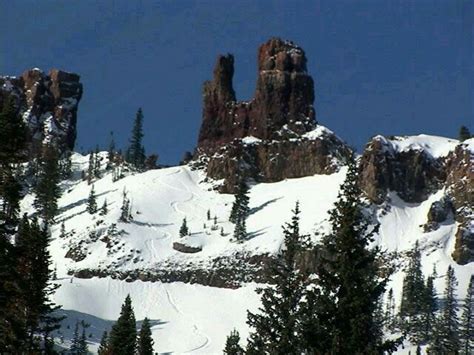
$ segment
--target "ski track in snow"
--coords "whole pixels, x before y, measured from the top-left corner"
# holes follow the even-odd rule
[[[191,323],[193,324],[193,332],[199,337],[204,338],[204,342],[198,346],[183,352],[186,353],[192,353],[205,348],[209,346],[211,342],[211,338],[201,331],[197,325],[194,318],[185,313],[183,313],[177,304],[172,295],[169,289],[165,285],[165,290],[167,297],[168,302],[177,313],[186,318],[191,319]]]
[[[64,257],[68,249],[81,239],[89,240],[91,228],[97,228],[99,220],[103,220],[101,227],[116,223],[126,232],[123,236],[124,249],[143,250],[142,259],[138,264],[124,263],[116,271],[140,269],[151,271],[163,262],[185,268],[207,265],[214,258],[244,250],[253,253],[274,253],[281,249],[281,224],[290,218],[294,201],[299,200],[302,206],[301,231],[310,234],[316,225],[326,225],[327,210],[333,207],[339,187],[345,175],[346,169],[329,176],[320,175],[252,186],[249,193],[251,206],[255,211],[248,217],[248,230],[257,232],[253,238],[242,244],[232,243],[229,237],[220,237],[217,232],[201,229],[202,225],[209,223],[205,213],[209,208],[218,218],[219,227],[223,227],[227,235],[232,234],[233,226],[226,218],[231,207],[232,196],[211,191],[206,183],[200,183],[202,172],[190,170],[186,165],[133,174],[113,183],[110,172],[106,172],[94,183],[100,204],[106,197],[109,204],[109,213],[99,218],[83,211],[91,187],[84,181],[66,186],[68,190],[58,203],[63,210],[57,221],[64,219],[67,232],[76,232],[63,239],[59,237],[59,223],[53,226],[51,252],[58,269],[58,279],[62,286],[56,291],[58,303],[64,305],[64,309],[100,318],[95,327],[105,329],[101,321],[111,321],[117,318],[124,297],[130,293],[138,320],[148,316],[152,319],[164,321],[152,327],[155,341],[155,351],[172,353],[213,354],[221,353],[227,336],[234,327],[240,332],[243,346],[250,330],[245,322],[247,309],[258,310],[260,296],[254,293],[256,284],[233,290],[176,282],[165,284],[158,282],[125,281],[93,278],[85,280],[74,278],[71,284],[67,271],[83,268],[93,269],[117,260],[122,254],[110,254],[101,240],[85,243],[89,253],[84,260],[76,263]],[[385,250],[404,253],[412,248],[416,240],[427,247],[422,249],[423,275],[429,275],[435,263],[439,274],[444,275],[448,266],[452,264],[459,280],[458,298],[463,300],[469,278],[474,270],[472,264],[461,266],[454,263],[451,256],[453,250],[457,225],[451,220],[436,230],[425,234],[422,226],[427,220],[427,213],[432,203],[440,199],[445,192],[440,190],[418,205],[407,203],[390,191],[390,208],[378,215],[381,230],[376,242]],[[178,229],[184,215],[192,222],[191,229],[196,229],[189,241],[203,246],[202,252],[191,255],[177,252],[172,248],[172,241],[179,240]],[[141,211],[141,220],[130,224],[117,222],[120,212],[123,186],[134,198],[134,208]],[[400,300],[404,272],[398,270],[392,277],[387,288],[393,288],[396,302]],[[33,212],[31,193],[22,202],[22,212]],[[444,278],[440,276],[434,283],[440,294],[444,287]],[[88,159],[77,154],[72,158],[85,160],[78,171],[86,166]],[[91,349],[96,350],[99,339],[90,342]],[[409,347],[399,350],[397,354],[407,354]]]

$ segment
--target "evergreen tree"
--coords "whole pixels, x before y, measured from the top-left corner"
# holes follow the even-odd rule
[[[462,142],[466,140],[471,138],[471,134],[469,130],[466,126],[461,126],[459,132],[459,140]]]
[[[59,329],[62,317],[55,316],[54,312],[60,308],[49,298],[59,286],[52,283],[53,273],[51,256],[49,252],[50,234],[46,224],[42,228],[34,218],[30,224],[25,214],[20,225],[16,241],[18,250],[17,265],[17,270],[22,277],[20,285],[24,299],[24,312],[26,323],[26,329],[28,338],[27,349],[31,351],[37,350],[40,346],[36,340],[36,338],[39,333],[43,334],[43,347],[51,343],[50,335],[52,331]]]
[[[386,322],[386,326],[388,330],[393,331],[395,328],[395,302],[393,294],[393,290],[391,287],[388,293],[385,315]]]
[[[59,162],[60,174],[62,179],[68,179],[71,177],[72,173],[72,169],[71,152],[67,151],[68,152],[65,152],[64,156]]]
[[[137,340],[136,342],[137,335],[135,317],[131,302],[130,296],[128,294],[121,309],[120,316],[115,324],[114,324],[110,333],[109,344],[110,352],[115,355],[134,355],[136,350]]]
[[[142,324],[139,334],[137,350],[138,350],[138,355],[153,355],[153,348],[154,342],[151,336],[151,331],[150,324],[148,318],[145,318]]]
[[[462,313],[460,325],[461,354],[465,355],[469,355],[474,353],[474,307],[473,303],[474,299],[474,275],[471,275],[470,281],[468,287],[466,297],[462,309]]]
[[[107,200],[105,199],[103,204],[100,210],[100,214],[101,216],[105,216],[108,212],[108,209]]]
[[[107,155],[108,161],[107,168],[110,169],[110,168],[114,163],[115,161],[116,149],[113,131],[111,131],[110,134],[109,146],[108,151],[108,157]]]
[[[150,170],[157,169],[158,167],[157,163],[159,158],[160,157],[156,154],[151,154],[145,159],[144,166],[146,170]]]
[[[3,167],[12,164],[20,162],[25,155],[24,149],[26,145],[26,127],[21,117],[18,113],[15,103],[15,98],[12,94],[6,97],[6,98],[1,111],[0,112],[0,161]]]
[[[418,241],[416,241],[415,245],[410,255],[409,264],[403,283],[402,299],[400,309],[400,317],[403,330],[411,335],[411,341],[419,345],[423,340],[424,329],[422,317],[424,312],[425,307],[426,293],[423,274],[421,268],[421,253],[419,249]]]
[[[236,223],[240,220],[245,220],[248,216],[250,211],[249,206],[248,187],[245,181],[245,179],[241,179],[236,193],[234,202],[232,207],[230,216],[229,221]]]
[[[44,148],[43,155],[40,167],[39,178],[35,188],[36,196],[34,202],[35,207],[45,222],[52,222],[58,211],[57,201],[61,195],[61,190],[59,186],[60,178],[60,173],[58,163],[58,154],[56,149],[52,146],[45,146]]]
[[[73,337],[69,351],[69,355],[85,355],[89,354],[87,341],[85,332],[86,328],[86,325],[82,322],[76,321],[76,323]],[[79,333],[79,329],[80,325],[82,327],[82,331],[80,335]]]
[[[458,326],[457,305],[457,301],[455,296],[457,283],[453,268],[449,265],[446,276],[446,285],[444,293],[444,299],[445,301],[439,318],[436,322],[431,344],[429,351],[430,354],[455,354],[459,353],[460,348]]]
[[[130,145],[127,152],[127,161],[131,164],[137,169],[141,169],[144,167],[145,157],[145,152],[144,148],[142,144],[143,135],[143,113],[141,108],[139,108],[136,115],[132,132],[132,136],[130,140]]]
[[[183,237],[189,235],[189,230],[187,226],[187,222],[185,217],[182,222],[182,224],[180,228],[179,233],[180,237]]]
[[[234,329],[227,338],[224,350],[224,354],[229,355],[244,355],[244,349],[240,346],[239,341],[240,343],[240,336],[238,331]]]
[[[99,148],[100,147],[96,146],[95,152],[93,160],[93,174],[95,178],[100,178],[101,174],[100,173],[100,167],[101,165],[99,152]]]
[[[211,218],[211,212],[209,208],[207,211],[207,220],[209,221]]]
[[[299,323],[300,315],[300,306],[305,287],[303,274],[297,266],[297,256],[303,247],[303,237],[299,231],[300,213],[299,206],[297,202],[291,221],[283,227],[284,241],[284,247],[272,270],[271,282],[275,286],[258,290],[262,295],[261,299],[262,305],[258,313],[248,312],[247,323],[252,329],[248,342],[247,352],[251,354],[298,354],[302,352],[301,328]]]
[[[98,350],[98,355],[111,355],[110,350],[108,344],[108,335],[107,331],[104,331],[102,336],[100,344]]]
[[[436,291],[434,287],[434,276],[432,275],[427,278],[426,285],[424,291],[425,291],[423,305],[423,309],[422,322],[424,330],[423,339],[425,342],[430,340],[435,322],[435,316],[437,309],[437,298]]]
[[[67,236],[64,222],[63,220],[61,223],[60,229],[60,233],[59,237],[62,239],[63,239]]]
[[[245,218],[239,217],[236,222],[236,224],[234,230],[234,239],[238,242],[242,242],[247,239],[246,221]]]
[[[131,219],[131,208],[130,201],[128,198],[126,190],[124,188],[123,192],[123,196],[121,210],[121,214],[119,220],[126,223],[130,221]]]
[[[0,349],[7,354],[12,354],[23,351],[26,338],[26,321],[24,315],[24,301],[20,282],[22,276],[16,266],[18,258],[17,252],[18,248],[11,241],[16,232],[19,221],[19,204],[21,197],[21,178],[17,168],[23,159],[26,139],[26,131],[22,118],[18,115],[14,97],[11,95],[6,97],[0,114],[0,199],[1,203],[0,214]]]
[[[94,152],[91,151],[89,154],[88,168],[87,173],[87,178],[88,184],[91,184],[93,180],[94,176],[95,162]]]
[[[87,203],[87,212],[90,214],[95,214],[97,211],[97,201],[94,188],[94,185],[92,185],[89,195]]]
[[[71,339],[71,344],[69,349],[69,353],[72,355],[76,355],[80,354],[80,344],[79,325],[79,321],[76,321],[75,327],[72,340]]]
[[[381,276],[380,267],[381,252],[378,247],[368,248],[378,230],[377,226],[373,227],[364,213],[364,206],[361,200],[361,192],[358,182],[356,162],[351,158],[345,181],[342,186],[334,208],[330,213],[331,232],[322,238],[322,242],[316,249],[318,261],[316,268],[316,285],[307,293],[302,320],[307,352],[319,354],[377,354],[394,349],[396,342],[385,342],[379,337],[382,333],[375,319],[376,304],[384,291],[388,276]]]

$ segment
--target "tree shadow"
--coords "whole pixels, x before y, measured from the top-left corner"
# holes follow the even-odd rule
[[[69,210],[70,209],[77,207],[86,203],[87,203],[88,199],[89,198],[84,198],[62,207],[58,209],[58,215]],[[116,189],[112,190],[108,190],[98,194],[96,194],[96,198],[99,197],[100,197],[111,192],[115,192],[118,190]]]
[[[256,213],[260,211],[269,205],[283,198],[284,197],[278,197],[265,202],[259,206],[250,209],[250,210],[249,214],[251,215]]]
[[[259,229],[255,231],[248,233],[247,234],[247,238],[245,240],[247,241],[259,236],[265,234],[265,231],[270,227],[266,227]]]
[[[116,320],[109,320],[100,318],[93,315],[72,310],[62,309],[54,313],[58,316],[65,316],[66,318],[61,321],[61,328],[53,333],[53,336],[66,341],[70,341],[74,336],[75,324],[83,322],[88,326],[86,329],[86,334],[88,342],[99,343],[102,337],[104,331],[110,332],[111,328],[115,324]],[[153,320],[149,320],[151,328],[152,327],[169,323],[161,320]],[[137,326],[137,330],[141,328],[143,320],[136,322]],[[83,332],[81,328],[79,332]]]
[[[173,223],[156,223],[144,222],[133,220],[131,220],[130,223],[133,224],[140,226],[151,227],[164,227],[173,225]]]

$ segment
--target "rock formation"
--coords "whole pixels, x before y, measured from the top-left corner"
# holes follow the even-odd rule
[[[7,95],[13,95],[16,99],[19,112],[22,116],[28,128],[30,154],[34,155],[42,143],[53,143],[62,151],[74,149],[76,134],[77,108],[82,95],[82,86],[79,75],[54,69],[47,75],[38,69],[32,69],[24,72],[20,77],[0,77],[0,110]]]
[[[249,101],[237,101],[232,84],[234,69],[232,55],[219,56],[216,63],[213,80],[205,82],[203,93],[204,103],[202,124],[199,136],[196,156],[207,161],[207,176],[216,180],[225,179],[220,191],[232,192],[237,180],[243,176],[267,182],[316,174],[329,174],[338,170],[338,162],[346,158],[350,150],[342,141],[329,130],[317,125],[313,106],[314,98],[314,81],[307,72],[305,51],[293,43],[274,38],[259,47],[258,53],[258,77],[254,98]]]
[[[360,184],[368,199],[377,204],[385,202],[390,191],[396,192],[405,202],[420,203],[433,193],[444,188],[445,194],[442,199],[433,203],[427,215],[427,222],[423,227],[426,232],[434,230],[452,214],[458,224],[455,249],[452,255],[455,261],[462,265],[474,260],[474,139],[467,140],[463,143],[453,140],[444,139],[445,141],[433,142],[432,146],[444,146],[446,150],[445,154],[431,154],[429,140],[434,137],[423,136],[413,137],[416,144],[404,144],[410,137],[394,137],[390,139],[380,136],[374,137],[367,145],[361,158],[360,169]],[[406,145],[402,150],[399,145]],[[424,139],[428,142],[422,145]]]

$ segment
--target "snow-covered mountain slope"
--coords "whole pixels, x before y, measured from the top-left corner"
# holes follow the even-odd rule
[[[70,337],[76,319],[90,322],[91,347],[96,348],[103,330],[108,329],[119,314],[121,305],[126,294],[130,293],[138,321],[147,316],[153,320],[152,330],[158,352],[217,354],[222,352],[226,337],[234,327],[239,331],[244,342],[247,336],[246,309],[255,310],[259,303],[259,296],[254,292],[258,284],[242,282],[240,288],[220,288],[180,282],[175,280],[203,283],[200,274],[206,270],[211,273],[217,269],[218,262],[227,263],[232,271],[232,262],[243,255],[247,257],[278,253],[282,243],[281,225],[289,219],[296,200],[301,203],[301,230],[317,240],[316,232],[323,232],[328,229],[327,212],[333,205],[346,172],[345,168],[331,175],[319,175],[252,186],[250,192],[251,214],[246,225],[251,238],[242,244],[232,240],[233,225],[227,221],[234,196],[217,193],[202,171],[183,166],[154,170],[129,176],[114,182],[111,172],[102,171],[102,177],[93,183],[99,208],[106,199],[109,212],[103,217],[99,213],[91,215],[85,210],[91,186],[80,179],[81,171],[87,168],[88,156],[73,154],[73,178],[63,183],[64,192],[59,202],[60,213],[53,228],[51,250],[56,266],[60,287],[54,297],[68,316],[62,331],[66,340]],[[440,190],[421,203],[406,203],[393,192],[389,193],[389,201],[373,211],[382,226],[376,242],[386,250],[399,252],[401,266],[405,264],[404,253],[412,248],[418,239],[422,250],[424,274],[429,275],[435,265],[440,276],[436,279],[436,287],[440,293],[444,286],[444,275],[449,264],[454,267],[459,280],[458,295],[464,297],[469,277],[474,271],[473,263],[461,266],[453,261],[451,255],[455,240],[456,223],[452,217],[431,232],[425,232],[423,228],[432,202],[439,200],[445,191]],[[125,223],[119,221],[124,189],[132,202],[132,222]],[[403,273],[401,267],[392,277],[389,287],[393,288],[396,301],[400,300]],[[175,241],[203,249],[196,253],[183,253],[172,248]],[[191,235],[181,238],[178,233],[183,218],[187,219]],[[33,195],[27,195],[22,203],[22,210],[32,212]],[[60,238],[61,221],[66,226],[66,237]],[[79,278],[72,274],[89,277],[100,274],[105,277]],[[101,153],[103,168],[106,161],[106,153]],[[116,232],[111,233],[112,224],[116,224]],[[207,210],[211,211],[211,220],[207,219]],[[218,227],[213,227],[215,215]],[[151,280],[156,282],[145,282],[136,279]],[[235,274],[242,271],[236,267]],[[253,276],[251,268],[247,275]],[[236,275],[226,274],[230,279]]]

